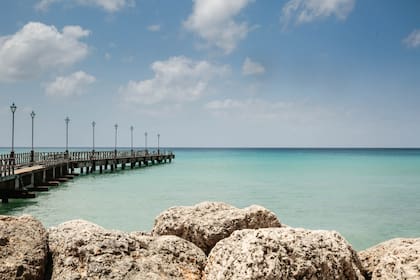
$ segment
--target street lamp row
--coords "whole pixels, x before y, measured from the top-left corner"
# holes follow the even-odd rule
[[[14,102],[10,107],[12,114],[12,142],[10,158],[14,161],[15,156],[14,145],[14,130],[15,114],[17,107]],[[31,162],[34,162],[34,120],[36,115],[33,110],[30,115],[32,121],[31,146]],[[67,116],[64,120],[66,124],[66,155],[68,155],[68,148],[69,128],[70,118]],[[95,130],[96,122],[94,121],[91,123],[92,127],[92,151],[95,152]],[[114,124],[115,132],[115,145],[114,150],[116,154],[117,151],[117,144],[118,128],[118,124]],[[134,126],[130,126],[131,136],[131,152],[133,152],[133,136]],[[146,132],[144,133],[145,139],[145,148],[146,154],[148,149],[147,145],[147,141],[148,133]],[[158,140],[158,155],[160,152],[160,135],[158,132],[157,136]]]

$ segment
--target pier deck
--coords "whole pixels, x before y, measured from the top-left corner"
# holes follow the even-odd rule
[[[76,175],[75,170],[81,173],[89,174],[95,172],[103,173],[108,170],[112,172],[118,169],[125,169],[127,165],[131,168],[146,166],[170,162],[176,157],[172,152],[159,152],[136,151],[108,151],[48,153],[19,153],[11,155],[0,155],[0,198],[3,203],[7,203],[11,198],[31,198],[35,197],[35,192],[40,191],[48,191],[48,187],[73,179]]]

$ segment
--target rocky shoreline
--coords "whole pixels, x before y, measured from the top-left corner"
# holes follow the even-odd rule
[[[161,213],[155,220],[155,225],[150,233],[140,232],[127,233],[113,230],[108,230],[87,221],[75,220],[64,223],[46,230],[41,223],[31,216],[12,217],[0,215],[0,279],[209,279],[420,279],[420,238],[393,239],[357,253],[352,247],[337,231],[310,230],[283,225],[274,213],[263,207],[254,205],[243,209],[239,209],[227,204],[218,202],[204,202],[193,206],[173,207]]]

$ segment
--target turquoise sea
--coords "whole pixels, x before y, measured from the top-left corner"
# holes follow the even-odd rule
[[[148,231],[153,227],[154,218],[162,211],[174,205],[192,205],[202,201],[223,201],[239,207],[245,207],[252,204],[260,204],[275,212],[283,223],[291,226],[315,229],[333,229],[338,231],[359,251],[382,241],[396,237],[420,237],[420,149],[173,149],[177,158],[170,164],[98,175],[80,176],[73,181],[54,188],[49,192],[40,194],[33,200],[11,200],[9,204],[0,205],[0,214],[13,215],[30,214],[38,218],[47,226],[52,226],[71,219],[86,219],[108,228],[129,231]]]

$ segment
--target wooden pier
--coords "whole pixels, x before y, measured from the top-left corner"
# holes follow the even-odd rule
[[[11,198],[34,198],[36,192],[43,191],[48,191],[51,186],[55,186],[72,179],[76,176],[83,173],[87,174],[97,172],[102,173],[107,171],[112,173],[118,169],[133,168],[171,162],[176,156],[171,152],[167,152],[127,151],[89,151],[91,152],[33,153],[14,153],[10,155],[0,155],[0,198],[3,203],[7,203]]]

